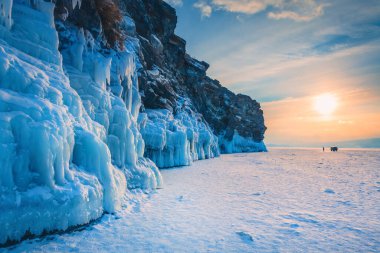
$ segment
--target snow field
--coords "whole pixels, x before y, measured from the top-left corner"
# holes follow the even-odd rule
[[[69,252],[207,252],[380,252],[380,209],[378,204],[380,196],[380,151],[362,150],[341,150],[337,153],[323,152],[319,149],[274,149],[267,153],[223,155],[216,159],[200,161],[185,169],[181,168],[162,171],[165,182],[165,187],[152,194],[145,194],[139,191],[126,195],[123,204],[124,209],[115,215],[106,215],[96,224],[88,227],[84,230],[62,235],[56,235],[24,242],[4,252]]]

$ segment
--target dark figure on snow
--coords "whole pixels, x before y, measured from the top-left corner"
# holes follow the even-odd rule
[[[333,152],[337,152],[338,151],[338,147],[332,147],[329,149]]]

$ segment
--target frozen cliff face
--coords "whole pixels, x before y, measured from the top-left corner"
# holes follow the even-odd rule
[[[156,166],[149,160],[143,158],[144,144],[136,122],[140,105],[136,73],[135,56],[127,50],[104,55],[93,49],[97,46],[92,36],[85,31],[74,27],[65,29],[69,41],[66,48],[61,48],[62,54],[58,51],[59,40],[54,21],[54,3],[38,0],[30,1],[18,0],[2,0],[0,18],[0,204],[0,244],[10,241],[20,240],[26,233],[36,235],[56,230],[64,230],[71,226],[84,224],[101,216],[103,212],[114,212],[120,208],[120,200],[128,187],[154,188],[161,185],[161,177]],[[72,1],[73,8],[79,8],[81,1]]]
[[[0,0],[0,217],[0,245],[10,241],[20,240],[24,235],[37,235],[86,223],[101,216],[105,212],[116,212],[120,207],[120,201],[127,188],[153,189],[162,186],[162,179],[157,167],[168,167],[189,165],[195,160],[212,158],[223,152],[265,151],[263,141],[265,129],[263,114],[258,103],[247,96],[234,94],[206,75],[208,64],[194,59],[186,54],[185,41],[174,34],[177,19],[174,9],[161,0],[57,0],[52,2],[43,0]]]
[[[218,81],[206,77],[198,81],[192,81],[189,85],[193,91],[192,99],[198,110],[203,112],[204,117],[214,130],[219,139],[219,144],[221,153],[256,152],[267,151],[264,142],[263,144],[264,133],[266,129],[264,122],[263,112],[260,108],[260,104],[253,100],[248,96],[240,94],[236,95],[220,85]],[[192,78],[200,78],[196,75],[193,75]],[[199,91],[207,89],[206,93]]]
[[[213,135],[212,131],[209,127],[203,120],[201,116],[191,111],[183,111],[174,115],[167,109],[159,110],[146,110],[145,113],[140,114],[141,131],[145,141],[146,146],[144,154],[157,164],[160,168],[164,168],[176,166],[190,165],[193,161],[212,158],[219,155],[218,141],[216,136]]]
[[[121,98],[126,105],[133,104],[140,105],[140,97],[135,93],[138,89],[141,94],[142,106],[132,106],[129,110],[135,119],[139,110],[146,115],[140,126],[136,126],[132,121],[132,128],[141,128],[145,143],[144,156],[150,158],[160,167],[168,167],[188,165],[193,161],[218,156],[220,152],[233,152],[266,151],[263,141],[265,129],[263,114],[258,103],[247,96],[234,94],[206,75],[208,63],[197,61],[186,54],[185,41],[174,34],[177,20],[176,11],[162,0],[125,0],[115,1],[123,17],[114,27],[113,37],[121,33],[124,37],[124,48],[108,49],[102,31],[103,19],[95,14],[98,0],[89,0],[83,1],[80,9],[65,5],[63,0],[56,3],[59,7],[57,13],[65,13],[65,9],[69,10],[69,16],[63,19],[56,15],[60,41],[60,49],[63,55],[64,65],[72,83],[76,83],[72,68],[91,75],[93,64],[111,59],[109,64],[112,73],[119,68],[117,62],[123,62],[122,51],[133,56],[134,70],[129,70],[131,78],[120,78],[128,81],[114,81],[112,75],[108,83],[106,75],[102,79],[102,87],[111,91],[113,97]],[[76,89],[80,96],[91,108],[86,107],[91,118],[104,126],[108,132],[110,121],[92,110],[103,111],[107,103],[94,102],[94,99],[89,99],[89,92]],[[119,151],[115,152],[110,148],[113,159],[119,160]],[[78,29],[78,23],[83,28],[83,32],[74,32]],[[116,162],[117,166],[122,167],[122,163]],[[78,55],[85,56],[74,60]],[[74,40],[75,34],[80,34]]]
[[[174,119],[180,114],[188,114],[189,119],[194,114],[200,114],[204,123],[212,132],[210,136],[216,135],[219,140],[219,150],[223,153],[246,152],[254,152],[267,151],[263,142],[265,129],[263,113],[259,103],[247,96],[233,93],[227,89],[221,86],[219,82],[208,77],[206,73],[209,66],[206,62],[195,60],[186,53],[186,41],[174,34],[177,19],[175,10],[162,0],[123,0],[121,5],[135,22],[136,31],[141,48],[139,56],[143,68],[139,69],[140,90],[142,95],[143,110],[147,110],[149,116],[153,110],[168,110]],[[181,102],[184,98],[192,102],[187,111],[178,110],[181,106]],[[153,151],[147,146],[146,155],[150,157],[157,157],[157,151]],[[150,135],[143,134],[146,143],[150,143]],[[151,124],[146,126],[145,133],[151,127],[158,127]],[[188,160],[184,159],[181,165],[188,165]],[[159,167],[163,166],[158,162]]]
[[[140,75],[140,81],[142,85],[152,87],[142,94],[144,98],[148,97],[150,98],[145,104],[144,117],[140,115],[141,132],[145,142],[145,156],[148,157],[156,163],[158,167],[163,168],[178,166],[190,165],[193,161],[212,158],[219,155],[218,138],[214,135],[213,131],[204,119],[202,115],[196,112],[191,102],[188,98],[181,97],[172,87],[167,75],[163,70],[156,66],[151,70],[147,71],[145,76]],[[146,109],[150,107],[155,109]]]
[[[120,50],[107,50],[105,54],[99,40],[95,40],[90,31],[57,21],[57,27],[60,37],[60,50],[63,56],[63,65],[72,86],[79,95],[86,111],[90,118],[102,126],[105,131],[105,140],[111,155],[112,164],[126,173],[129,188],[136,188],[153,189],[159,187],[162,180],[158,168],[144,157],[144,143],[137,124],[137,120],[141,104],[140,95],[138,89],[138,84],[134,51],[128,50],[129,45],[127,41],[126,49]]]

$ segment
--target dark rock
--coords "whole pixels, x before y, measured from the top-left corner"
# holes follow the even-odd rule
[[[206,72],[209,67],[208,63],[194,59],[186,53],[186,41],[174,34],[177,18],[174,9],[162,0],[123,0],[130,16],[135,20],[137,32],[140,36],[141,46],[145,61],[145,69],[141,69],[140,88],[143,95],[142,100],[145,108],[150,109],[165,108],[174,110],[178,97],[188,97],[192,102],[192,109],[201,113],[214,130],[216,135],[230,141],[236,132],[241,136],[260,142],[264,139],[265,128],[263,113],[259,103],[248,96],[240,94],[236,95],[222,86],[219,82],[208,77]],[[159,81],[145,72],[157,65],[165,78]],[[157,46],[157,41],[145,38],[159,38],[161,44]]]
[[[174,116],[178,113],[186,111],[200,113],[219,139],[221,152],[233,152],[225,147],[224,141],[233,142],[234,136],[238,135],[254,143],[262,143],[266,129],[264,122],[263,112],[258,102],[243,94],[235,94],[224,87],[217,81],[207,76],[208,63],[193,58],[186,53],[186,41],[174,33],[177,21],[176,10],[162,0],[113,0],[119,7],[121,12],[125,17],[118,27],[126,38],[138,41],[136,48],[141,67],[139,71],[139,86],[143,105],[140,110],[153,109],[168,109]],[[67,5],[66,0],[57,0],[56,19],[61,42],[59,46],[70,45],[70,37],[65,37],[65,31],[60,28],[60,21],[83,28],[91,33],[94,38],[105,38],[101,28],[101,20],[94,6],[94,0],[83,0],[81,8],[71,9]],[[252,148],[242,146],[236,151],[264,151],[266,147],[262,144]],[[67,9],[70,14],[66,22],[61,17]],[[97,50],[103,50],[108,51],[106,47]],[[115,92],[119,95],[120,91]],[[191,101],[186,103],[182,101]]]

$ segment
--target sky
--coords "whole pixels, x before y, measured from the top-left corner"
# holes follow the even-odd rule
[[[247,94],[261,103],[267,127],[265,142],[271,144],[283,144],[297,146],[315,145],[326,142],[342,141],[380,137],[380,0],[236,0],[165,0],[177,9],[178,21],[176,33],[187,40],[187,50],[192,56],[211,64],[208,74],[236,93]],[[327,114],[315,107],[319,97],[327,97],[334,97],[336,108]],[[332,101],[320,101],[325,105]]]

